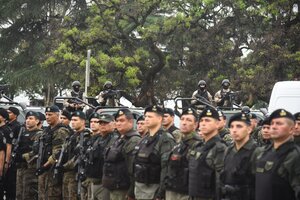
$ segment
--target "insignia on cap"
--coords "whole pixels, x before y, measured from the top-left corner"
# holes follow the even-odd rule
[[[193,114],[193,112],[191,108],[189,108],[187,112],[189,114]]]
[[[242,120],[247,120],[246,115],[243,113],[241,117]]]
[[[103,115],[102,114],[101,119],[105,119],[105,116]]]
[[[220,117],[223,116],[222,112],[220,111],[218,111],[218,113]]]
[[[157,111],[157,110],[156,106],[153,106],[152,109],[152,111]]]
[[[125,113],[123,111],[119,111],[118,115],[123,115]]]
[[[30,111],[28,114],[31,115],[34,113]]]
[[[50,112],[50,107],[47,107],[46,111],[49,112]]]
[[[206,115],[208,116],[212,116],[212,112],[209,110],[207,110]]]
[[[285,110],[281,110],[279,114],[281,117],[288,115],[287,114]]]

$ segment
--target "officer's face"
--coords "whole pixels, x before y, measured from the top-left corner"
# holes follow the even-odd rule
[[[275,141],[283,141],[291,137],[294,131],[294,122],[291,120],[286,118],[280,117],[282,118],[278,118],[272,119],[271,124],[270,134],[272,139]]]
[[[230,133],[232,137],[232,139],[236,142],[240,142],[249,140],[249,136],[251,131],[251,127],[244,122],[240,121],[232,121],[230,127]]]
[[[252,129],[256,128],[258,123],[257,119],[250,119],[251,123],[251,125]]]
[[[25,124],[26,122],[26,129],[30,129],[29,130],[37,127],[37,125],[39,121],[39,120],[35,118],[37,117],[32,116],[28,116],[26,119]]]
[[[70,121],[66,116],[62,115],[60,117],[60,122],[65,125],[68,126],[70,123]]]
[[[73,116],[71,120],[71,123],[73,130],[78,131],[83,130],[85,127],[85,120],[82,119],[77,116]]]
[[[265,123],[262,127],[262,135],[263,139],[270,139],[271,138],[270,131],[270,125],[266,124]]]
[[[120,134],[126,134],[129,130],[133,129],[133,119],[127,119],[125,115],[123,115],[119,116],[116,120],[116,127]]]
[[[199,128],[203,137],[216,133],[218,130],[219,124],[219,120],[217,120],[213,118],[209,117],[202,117],[200,120],[199,124]]]
[[[13,120],[17,118],[17,117],[14,113],[9,110],[7,110],[7,112],[9,115],[9,120]]]
[[[0,123],[4,122],[5,121],[4,117],[0,115]]]
[[[223,116],[222,116],[218,119],[220,119],[219,124],[219,129],[218,127],[219,130],[224,128],[226,125],[226,118],[225,120]]]
[[[92,131],[92,132],[96,133],[99,132],[100,128],[99,119],[95,118],[91,118],[90,123],[90,127]]]
[[[162,125],[165,126],[167,126],[173,123],[174,119],[174,117],[169,114],[164,114],[163,117]]]
[[[297,136],[299,136],[300,134],[300,120],[296,120],[295,127],[294,135]]]
[[[163,117],[160,115],[154,112],[146,112],[145,115],[145,124],[148,129],[157,128],[155,127],[160,126],[162,125]]]
[[[145,121],[143,120],[141,120],[137,122],[137,131],[141,134],[145,134],[147,132],[147,128],[145,124]]]
[[[115,128],[115,123],[114,121],[110,122],[106,122],[100,121],[99,123],[100,127],[100,131],[103,136],[107,135],[109,133],[113,132]]]
[[[46,120],[47,122],[50,126],[53,125],[57,124],[59,121],[59,113],[53,112],[47,112],[45,113],[46,117]]]
[[[180,132],[184,134],[188,134],[192,132],[193,131],[195,131],[197,127],[197,123],[195,117],[193,115],[189,114],[187,115],[182,115],[180,119]]]

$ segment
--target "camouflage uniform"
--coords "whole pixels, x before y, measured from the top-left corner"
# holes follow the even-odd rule
[[[181,137],[182,135],[179,130],[180,129],[176,128],[173,124],[169,129],[165,130],[166,131],[170,133],[174,138],[177,144],[178,143],[181,141]]]
[[[223,129],[219,130],[219,134],[222,139],[226,144],[228,146],[232,144],[233,144],[233,140],[230,134],[230,132],[228,128],[221,128]]]
[[[153,199],[158,198],[163,199],[165,196],[165,178],[167,171],[167,164],[170,153],[175,144],[173,137],[168,133],[161,129],[151,137],[149,133],[143,138],[135,150],[136,152],[134,169],[135,175],[135,189],[134,191],[136,199]]]
[[[42,165],[47,162],[48,162],[52,165],[46,169],[42,169],[46,171],[38,177],[38,194],[40,200],[48,199],[49,200],[60,200],[62,196],[62,187],[60,183],[57,183],[57,181],[54,177],[53,170],[52,170],[58,156],[60,152],[62,145],[69,133],[68,129],[64,125],[59,124],[52,128],[50,126],[46,128],[40,138],[40,142],[44,142],[44,148],[42,151],[43,154],[39,156],[42,161]]]

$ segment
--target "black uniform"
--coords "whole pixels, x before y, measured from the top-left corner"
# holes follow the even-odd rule
[[[4,152],[5,154],[6,148],[6,138],[5,138],[3,133],[0,129],[0,152]],[[4,193],[3,195],[4,190],[3,186],[4,186],[3,180],[3,176],[0,176],[0,199],[3,199]],[[5,161],[4,159],[3,162]]]

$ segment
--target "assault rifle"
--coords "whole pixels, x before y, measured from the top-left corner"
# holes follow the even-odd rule
[[[76,179],[78,183],[77,186],[77,195],[80,200],[81,192],[81,186],[82,180],[86,179],[85,178],[85,174],[84,163],[86,160],[84,153],[84,146],[83,148],[84,142],[84,133],[86,132],[82,132],[80,133],[79,148],[79,155],[77,161],[76,160],[77,166],[77,170]]]
[[[17,140],[13,143],[13,149],[11,155],[11,159],[10,166],[13,166],[14,165],[16,161],[17,153],[19,147],[20,141],[22,135],[25,130],[25,127],[23,126],[21,126],[19,132]]]
[[[68,138],[66,138],[66,140],[64,144],[63,143],[62,147],[58,160],[55,165],[54,168],[54,176],[53,174],[54,179],[58,179],[60,178],[59,176],[61,173],[62,162],[64,155],[64,153],[68,144]]]
[[[39,139],[39,149],[38,153],[37,166],[37,170],[36,175],[38,176],[42,174],[44,172],[41,167],[42,167],[42,159],[44,152],[44,139],[42,134],[41,137]]]

